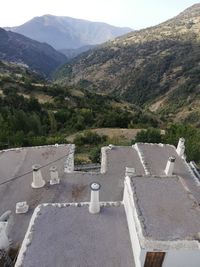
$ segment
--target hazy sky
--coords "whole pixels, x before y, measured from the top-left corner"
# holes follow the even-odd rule
[[[11,26],[17,26],[36,16],[40,16],[45,14],[49,14],[61,16],[67,16],[95,21],[100,21],[119,26],[127,26],[136,29],[144,28],[150,26],[155,25],[168,19],[176,15],[188,7],[200,1],[190,0],[1,0],[0,13],[0,27]]]

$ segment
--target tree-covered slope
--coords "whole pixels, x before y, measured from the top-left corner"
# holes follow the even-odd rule
[[[176,17],[157,26],[130,33],[125,36],[118,38],[90,51],[83,54],[61,68],[56,75],[57,80],[63,83],[80,84],[85,85],[92,90],[103,92],[108,92],[120,97],[125,100],[143,106],[148,107],[153,111],[160,112],[164,116],[170,118],[170,116],[178,120],[187,120],[191,118],[199,125],[200,82],[200,4],[196,4],[183,12]]]
[[[16,146],[24,146],[44,144],[62,142],[66,142],[66,135],[82,130],[97,127],[115,127],[120,128],[158,126],[159,120],[149,112],[145,112],[133,104],[129,104],[123,101],[119,101],[110,95],[97,94],[86,89],[82,90],[81,88],[72,86],[62,86],[48,82],[29,70],[21,66],[0,61],[0,148]]]
[[[40,43],[24,36],[20,34],[7,31],[3,30],[5,29],[0,28],[0,60],[4,60],[14,62],[22,63],[26,65],[32,69],[48,77],[57,67],[66,62],[67,59],[66,56],[59,52],[49,45],[44,43]]]

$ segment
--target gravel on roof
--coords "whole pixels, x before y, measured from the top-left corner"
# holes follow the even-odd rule
[[[87,207],[76,207],[72,206],[59,208],[54,206],[49,205],[41,208],[40,215],[36,218],[32,229],[33,231],[32,239],[26,251],[23,261],[23,266],[30,267],[40,266],[57,267],[68,266],[79,267],[100,267],[104,266],[109,267],[134,267],[133,255],[129,235],[125,212],[123,206],[115,207],[102,207],[100,214],[90,214]]]
[[[49,184],[49,169],[51,165],[41,169],[43,177],[47,183],[43,188],[35,189],[31,188],[32,177],[32,173],[29,174],[0,187],[0,215],[7,210],[13,211],[15,223],[11,234],[11,238],[15,244],[15,242],[21,242],[23,239],[28,226],[29,221],[36,206],[42,203],[55,203],[89,201],[90,197],[90,193],[89,184],[94,181],[101,183],[100,201],[121,201],[123,197],[125,167],[135,167],[138,173],[144,173],[143,167],[135,150],[130,146],[128,147],[115,147],[111,150],[107,150],[106,154],[107,160],[107,172],[104,174],[88,172],[82,172],[64,173],[64,165],[65,159],[55,162],[58,169],[59,177],[61,180],[60,184],[51,186]],[[41,166],[51,161],[66,155],[69,151],[71,145],[60,145],[58,146],[47,146],[15,149],[7,151],[2,151],[0,154],[0,182],[4,181],[10,177],[13,177],[24,173],[31,170],[33,164],[39,163]],[[16,202],[26,201],[29,206],[29,211],[25,214],[15,214],[15,208]]]
[[[182,178],[176,176],[163,178],[146,176],[148,177],[134,177],[131,179],[134,198],[136,204],[137,210],[143,230],[143,235],[152,240],[188,240],[195,239],[195,237],[200,230],[200,211],[199,204],[193,196],[190,191],[187,190],[182,183]]]

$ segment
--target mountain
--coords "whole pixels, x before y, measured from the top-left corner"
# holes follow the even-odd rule
[[[65,49],[74,49],[82,47],[82,46],[99,44],[129,32],[133,29],[127,28],[123,28],[112,26],[108,24],[99,22],[92,22],[84,20],[67,17],[62,17],[50,15],[45,15],[43,16],[34,18],[20,26],[7,28],[6,29],[22,34],[32,39],[36,40],[40,42],[45,42],[49,44],[58,50]]]
[[[0,28],[0,60],[3,60],[15,62],[22,63],[26,65],[32,69],[48,77],[59,65],[63,64],[67,60],[66,56],[57,51],[49,45],[44,43],[40,43],[36,41],[30,39],[20,34],[9,31],[5,31],[4,29]]]
[[[96,47],[98,46],[96,45],[85,45],[87,46],[83,46],[79,48],[73,49],[64,49],[58,50],[62,53],[69,59],[71,59],[77,56],[82,53],[95,48]]]
[[[97,92],[108,92],[125,100],[139,105],[161,114],[165,118],[193,122],[200,126],[200,22],[200,4],[195,4],[174,18],[167,21],[157,26],[138,31],[132,32],[108,42],[92,50],[81,55],[62,67],[56,74],[57,80],[63,83],[79,84]]]

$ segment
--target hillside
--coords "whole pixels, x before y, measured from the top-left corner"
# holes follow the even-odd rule
[[[60,53],[53,48],[49,45],[44,43],[40,43],[36,41],[30,39],[20,34],[9,31],[5,31],[4,29],[0,28],[0,60],[4,60],[12,62],[16,62],[21,63],[26,65],[33,70],[37,71],[45,76],[49,76],[56,68],[62,64],[67,60],[66,56]]]
[[[82,53],[95,48],[98,45],[85,45],[87,46],[83,46],[79,48],[74,49],[70,48],[72,49],[64,49],[58,50],[66,56],[69,60],[77,56]]]
[[[45,15],[40,17],[36,17],[27,22],[22,25],[16,27],[6,28],[10,30],[24,35],[32,39],[36,40],[40,42],[45,42],[49,44],[58,50],[65,49],[74,49],[89,45],[94,45],[99,44],[131,31],[131,28],[122,28],[113,26],[105,23],[97,22],[92,22],[84,20],[67,17],[62,17],[50,15]]]
[[[108,92],[127,101],[150,109],[155,112],[162,114],[163,119],[183,121],[190,121],[199,126],[200,124],[200,60],[200,4],[196,4],[183,12],[176,17],[157,26],[138,31],[133,32],[109,42],[81,55],[60,69],[56,75],[58,81],[65,83],[78,84],[99,92]]]
[[[81,130],[102,127],[114,127],[118,128],[139,127],[145,128],[146,127],[159,125],[159,120],[149,112],[144,112],[136,106],[123,101],[119,101],[110,95],[106,94],[99,94],[90,92],[86,89],[82,90],[78,87],[70,86],[61,86],[48,82],[34,73],[20,65],[12,63],[0,62],[0,148],[17,146],[42,145],[51,143],[66,142],[66,136]]]

